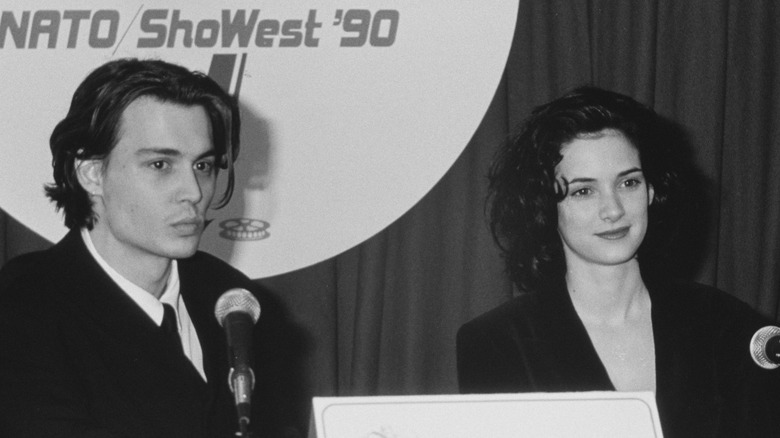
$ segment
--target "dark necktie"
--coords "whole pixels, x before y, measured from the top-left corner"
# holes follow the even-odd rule
[[[161,328],[170,346],[182,354],[184,354],[181,339],[178,332],[178,325],[175,311],[171,305],[163,303],[164,313],[163,321],[161,325]]]

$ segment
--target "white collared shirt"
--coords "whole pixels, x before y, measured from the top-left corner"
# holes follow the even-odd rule
[[[177,260],[173,260],[165,289],[159,300],[147,291],[128,280],[111,267],[100,255],[95,248],[88,230],[82,227],[81,235],[88,250],[99,265],[109,276],[157,325],[161,326],[164,314],[163,303],[171,304],[177,315],[179,334],[181,338],[184,352],[205,381],[206,377],[203,365],[203,352],[195,328],[191,320],[185,304],[180,294],[180,285]]]

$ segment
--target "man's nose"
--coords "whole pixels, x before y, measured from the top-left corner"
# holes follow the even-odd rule
[[[187,170],[189,171],[182,172],[180,180],[179,191],[179,195],[178,197],[180,201],[187,201],[194,204],[199,202],[202,198],[203,194],[202,191],[201,184],[194,170]]]

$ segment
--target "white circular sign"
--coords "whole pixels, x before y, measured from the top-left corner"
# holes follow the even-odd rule
[[[4,2],[0,19],[0,69],[3,107],[0,128],[4,156],[1,165],[0,207],[48,240],[57,241],[67,231],[43,192],[43,185],[52,181],[48,138],[56,123],[66,115],[73,91],[89,72],[110,59],[125,57],[159,58],[208,73],[240,98],[242,113],[242,147],[237,166],[237,188],[229,206],[212,212],[213,223],[206,230],[201,247],[233,264],[254,279],[292,271],[337,255],[385,228],[420,200],[447,171],[465,147],[483,117],[501,77],[512,40],[518,1],[373,1],[239,1],[210,5],[183,0],[106,2],[101,0],[59,1],[12,0]]]

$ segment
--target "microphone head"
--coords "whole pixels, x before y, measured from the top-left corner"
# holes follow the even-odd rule
[[[226,316],[234,312],[242,312],[248,314],[252,319],[254,324],[258,321],[261,311],[260,304],[251,292],[244,289],[234,288],[223,293],[218,300],[215,306],[215,316],[220,325],[224,327],[224,321]]]
[[[767,326],[758,330],[753,336],[750,343],[750,352],[754,362],[763,368],[768,369],[774,369],[780,366],[776,359],[770,357],[770,356],[767,352],[767,347],[770,342],[777,343],[777,340],[780,339],[780,328],[773,326]]]

